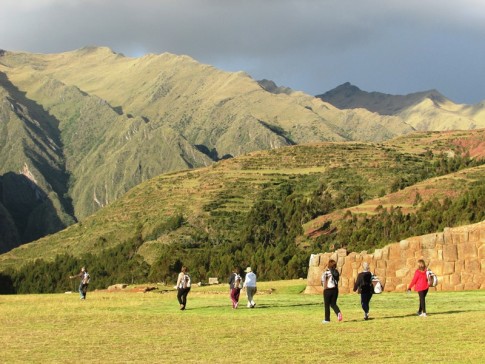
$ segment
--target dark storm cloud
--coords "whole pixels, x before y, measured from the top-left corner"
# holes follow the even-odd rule
[[[348,80],[365,90],[400,94],[435,88],[456,101],[474,103],[485,99],[485,68],[482,61],[485,56],[485,6],[479,0],[427,0],[388,1],[360,0],[160,0],[2,0],[0,16],[0,48],[45,53],[66,51],[89,45],[107,46],[128,56],[167,52],[190,55],[197,60],[230,71],[244,70],[257,79],[268,78],[280,84],[314,94],[324,92]]]

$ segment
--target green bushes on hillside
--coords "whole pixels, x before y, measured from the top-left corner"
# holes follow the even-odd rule
[[[446,198],[441,202],[435,198],[423,204],[418,209],[416,213],[403,214],[400,207],[392,207],[386,210],[380,206],[376,209],[377,214],[370,216],[366,214],[352,214],[349,210],[346,214],[344,219],[326,227],[331,233],[318,237],[313,248],[322,251],[330,251],[340,248],[345,248],[349,251],[357,251],[372,250],[409,237],[422,235],[437,231],[441,231],[446,227],[451,227],[479,222],[485,219],[485,181],[479,181],[459,198],[453,200]]]

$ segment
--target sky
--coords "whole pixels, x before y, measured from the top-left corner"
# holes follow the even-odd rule
[[[160,54],[167,52],[179,55],[187,55],[204,64],[209,64],[225,71],[244,71],[257,80],[270,79],[280,86],[284,86],[313,95],[322,94],[348,81],[365,91],[375,91],[397,95],[435,89],[455,102],[474,104],[485,100],[485,0],[201,0],[0,0],[0,49],[41,53],[55,53],[69,51],[87,46],[104,46],[130,57],[140,57],[148,53]]]

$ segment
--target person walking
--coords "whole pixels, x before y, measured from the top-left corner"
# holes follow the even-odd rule
[[[330,306],[338,317],[338,321],[342,321],[343,317],[341,312],[337,304],[338,294],[338,289],[339,273],[336,267],[336,260],[329,260],[327,268],[323,274],[321,279],[323,287],[323,293],[325,312],[325,319],[321,322],[325,324],[330,322]]]
[[[358,275],[354,285],[353,291],[360,293],[361,299],[361,306],[364,312],[364,320],[368,320],[369,316],[370,305],[370,301],[374,292],[374,288],[372,282],[373,275],[370,271],[369,263],[365,262],[362,265],[363,271],[360,273]]]
[[[230,277],[229,276],[230,296],[231,300],[233,309],[237,309],[240,294],[242,278],[241,277],[239,268],[234,268],[232,273]]]
[[[248,308],[254,308],[256,304],[254,301],[254,294],[255,296],[257,290],[256,283],[257,278],[255,273],[253,272],[251,267],[247,267],[245,271],[246,274],[243,286],[246,290],[248,302],[247,305]]]
[[[80,273],[76,274],[78,275],[73,275],[69,277],[70,279],[79,278],[80,278],[80,284],[78,289],[80,296],[81,301],[86,299],[86,298],[88,287],[90,280],[90,276],[85,267],[82,267]]]
[[[414,286],[419,296],[419,308],[417,314],[418,316],[425,317],[427,316],[426,309],[426,304],[425,300],[428,292],[429,286],[427,272],[427,268],[424,260],[420,259],[418,262],[418,267],[408,288],[408,294]]]
[[[177,298],[180,305],[180,310],[185,310],[187,301],[187,296],[190,291],[191,287],[191,279],[186,266],[182,266],[181,271],[178,276],[176,287],[177,287]]]

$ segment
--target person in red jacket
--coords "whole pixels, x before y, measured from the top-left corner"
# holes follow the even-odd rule
[[[415,272],[414,276],[408,288],[408,293],[414,285],[416,291],[418,292],[419,298],[419,309],[417,314],[422,317],[427,317],[426,310],[425,299],[429,288],[428,279],[426,271],[426,265],[423,259],[418,260],[418,268]]]

